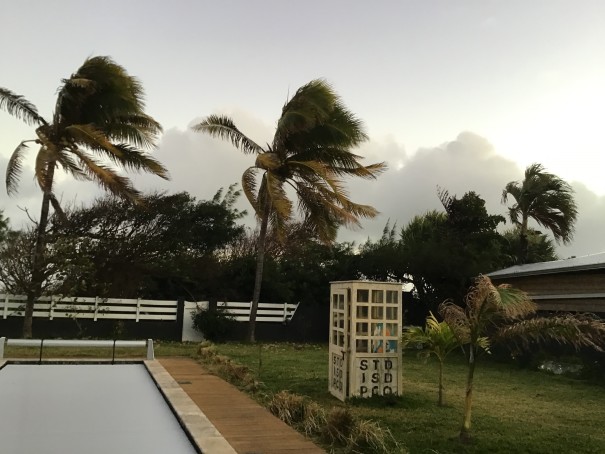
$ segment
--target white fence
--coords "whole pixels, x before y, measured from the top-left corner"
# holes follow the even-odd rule
[[[271,322],[286,323],[290,321],[294,315],[298,307],[298,303],[294,304],[285,303],[281,304],[259,303],[256,320],[259,322]],[[182,341],[199,341],[203,340],[203,336],[193,328],[192,316],[198,308],[202,309],[206,309],[210,306],[208,301],[200,302],[185,302],[185,312],[183,320],[183,328]],[[217,307],[225,308],[225,312],[233,317],[235,321],[241,322],[245,322],[249,321],[250,317],[251,302],[218,302]]]
[[[92,319],[95,321],[101,319],[123,319],[139,321],[144,320],[175,321],[177,317],[177,301],[129,299],[119,299],[72,297],[43,296],[38,298],[34,306],[33,317],[53,319],[58,318]],[[4,319],[15,316],[23,316],[27,297],[23,295],[0,294],[0,316]]]
[[[177,321],[178,301],[158,300],[124,299],[78,297],[45,296],[38,298],[34,306],[34,317],[52,319],[58,318],[89,319],[95,321],[104,319],[141,320],[166,321]],[[281,304],[259,303],[256,321],[261,322],[267,322],[286,323],[290,321],[298,308],[298,304],[285,303]],[[5,319],[12,317],[23,317],[27,298],[23,295],[0,294],[0,318]],[[182,341],[196,341],[201,340],[201,335],[193,329],[192,314],[199,308],[207,309],[209,305],[208,301],[200,302],[185,302],[183,320]],[[222,308],[238,322],[249,322],[251,302],[218,302],[217,306]]]

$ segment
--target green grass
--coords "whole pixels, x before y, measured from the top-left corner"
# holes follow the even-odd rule
[[[457,438],[461,422],[466,370],[462,358],[454,356],[447,362],[445,371],[446,407],[437,407],[437,363],[430,360],[426,365],[417,358],[413,352],[406,352],[403,363],[403,395],[392,400],[378,399],[356,399],[348,403],[354,413],[360,417],[377,421],[390,429],[397,440],[409,448],[412,453],[605,453],[605,433],[602,429],[602,423],[605,419],[605,389],[579,380],[532,371],[518,369],[510,365],[494,363],[482,358],[475,375],[475,390],[473,410],[473,442],[469,445],[462,445]],[[328,346],[281,344],[250,345],[229,343],[217,345],[218,351],[251,368],[271,393],[286,390],[307,396],[326,407],[344,405],[328,393]]]

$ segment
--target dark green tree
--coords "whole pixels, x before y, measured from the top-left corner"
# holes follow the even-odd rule
[[[240,193],[233,186],[227,191],[219,190],[212,200],[197,200],[187,193],[147,195],[142,204],[112,197],[100,198],[90,206],[68,213],[68,221],[63,223],[61,235],[56,243],[51,244],[51,249],[63,249],[64,273],[60,293],[81,296],[170,299],[185,297],[197,300],[212,297],[216,285],[227,285],[221,278],[221,251],[244,232],[237,222],[243,214],[233,207]]]

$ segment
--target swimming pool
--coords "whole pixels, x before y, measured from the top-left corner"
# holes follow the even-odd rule
[[[12,363],[0,364],[0,452],[10,454],[140,454],[185,454],[207,452],[228,453],[235,452],[212,425],[195,406],[180,412],[175,408],[178,420],[171,409],[187,402],[188,397],[155,360],[144,363],[124,364],[50,363],[34,364]],[[204,444],[214,448],[205,449]]]

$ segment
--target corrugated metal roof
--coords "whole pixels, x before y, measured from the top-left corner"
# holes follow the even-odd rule
[[[491,278],[498,278],[517,277],[533,275],[549,274],[576,271],[605,268],[605,252],[600,253],[554,261],[544,262],[522,265],[517,265],[487,274]]]

